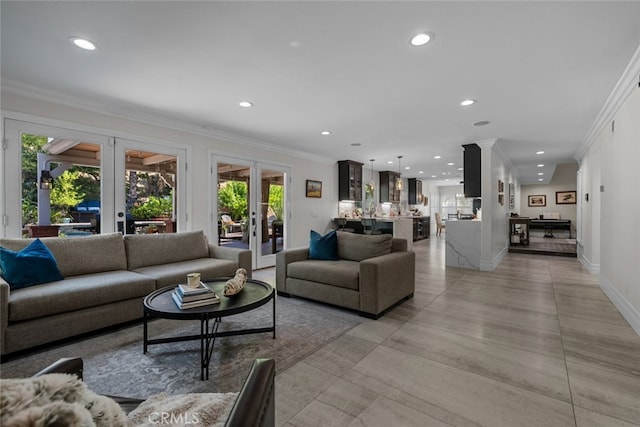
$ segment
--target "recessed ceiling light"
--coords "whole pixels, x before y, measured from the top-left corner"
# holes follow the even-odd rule
[[[249,108],[253,106],[254,104],[252,102],[246,101],[242,101],[238,103],[238,105],[244,108]]]
[[[435,158],[433,159],[441,159],[441,156],[437,155],[433,157]]]
[[[389,164],[393,164],[395,162],[391,161],[386,162]]]
[[[331,134],[331,132],[329,131],[323,131],[322,130],[321,135],[325,135],[326,136]]]
[[[68,39],[74,44],[74,45],[85,50],[87,50],[92,51],[96,49],[96,45],[92,42],[86,39],[79,37],[73,36]]]
[[[422,34],[418,34],[411,38],[410,43],[414,46],[422,46],[426,44],[433,39],[433,35],[429,33],[420,33]]]
[[[351,143],[350,145],[354,147],[359,147],[363,144],[359,143]]]
[[[453,162],[450,162],[446,165],[451,166],[455,165],[454,164]]]
[[[410,170],[410,167],[409,166],[405,166],[404,169],[406,170]]]
[[[462,106],[470,106],[476,103],[477,101],[478,100],[470,99],[465,99],[459,104]]]
[[[541,182],[542,181],[544,181],[544,179],[540,178],[537,180]]]
[[[544,167],[544,164],[538,164],[537,167],[540,167],[538,168],[543,167]]]
[[[424,174],[424,171],[420,171],[417,173],[421,174]]]
[[[480,121],[473,123],[473,126],[477,126],[476,127],[480,126],[484,126],[489,124],[491,122],[489,121]]]
[[[437,176],[436,175],[432,175],[431,178],[436,178]]]
[[[541,172],[537,174],[540,176],[545,175],[543,174],[545,173]]]
[[[465,169],[461,167],[456,170],[460,171],[463,171]]]
[[[537,151],[536,154],[539,155],[546,153],[543,151]]]

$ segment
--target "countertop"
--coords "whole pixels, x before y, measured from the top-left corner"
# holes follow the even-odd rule
[[[373,218],[377,220],[375,221],[384,222],[390,222],[399,220],[418,219],[427,219],[431,217],[427,216],[422,215],[424,216],[378,216]],[[347,221],[359,221],[362,219],[360,218],[346,218]],[[335,219],[333,220],[337,219],[339,218],[333,218]],[[370,218],[368,217],[363,217],[366,218]]]

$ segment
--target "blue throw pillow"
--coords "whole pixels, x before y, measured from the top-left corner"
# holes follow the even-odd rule
[[[332,231],[323,236],[311,229],[310,236],[309,259],[322,260],[339,260],[338,254],[337,235],[335,230]]]
[[[18,252],[12,251],[0,246],[0,266],[4,278],[9,284],[11,290],[19,289],[34,285],[60,280],[64,279],[57,266],[57,263],[53,255],[46,246],[40,239],[36,239],[28,246]]]

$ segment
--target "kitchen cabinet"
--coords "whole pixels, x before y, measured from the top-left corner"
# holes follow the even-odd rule
[[[463,145],[464,151],[464,193],[465,197],[481,197],[481,149],[476,143]]]
[[[430,232],[430,217],[418,217],[413,219],[413,240],[416,241],[424,239],[429,238]]]
[[[397,189],[396,183],[400,178],[400,174],[396,172],[390,171],[379,171],[380,189],[380,203],[400,203],[400,190]]]
[[[345,200],[362,201],[362,169],[363,163],[356,162],[351,160],[344,160],[342,161],[338,161],[339,169],[339,177],[338,181],[339,185],[339,200]]]
[[[415,178],[408,178],[408,204],[413,205],[422,203],[422,181]]]

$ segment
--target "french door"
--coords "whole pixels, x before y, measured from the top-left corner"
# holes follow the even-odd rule
[[[0,197],[0,212],[2,216],[0,235],[8,237],[44,237],[65,234],[86,234],[119,231],[123,233],[168,232],[187,229],[186,198],[186,148],[157,143],[117,139],[109,136],[13,119],[4,119],[4,133],[7,149],[0,151],[2,197]],[[163,201],[163,206],[167,207],[167,218],[161,221],[150,217],[134,218],[135,208],[144,213],[144,205],[153,198]]]
[[[174,232],[187,229],[186,200],[187,189],[186,184],[186,148],[117,138],[114,143],[115,147],[115,229],[124,234],[144,234]]]
[[[289,168],[284,166],[264,163],[251,160],[212,155],[212,223],[210,235],[218,236],[218,245],[252,250],[252,266],[257,269],[274,266],[276,253],[286,248],[288,223],[288,186]]]
[[[0,211],[3,216],[0,234],[7,237],[43,237],[58,234],[59,230],[68,229],[80,233],[113,231],[114,200],[112,188],[114,177],[113,137],[13,119],[4,119],[4,137],[7,142],[2,159],[3,170],[0,179],[4,197],[0,198]],[[90,217],[100,211],[103,221],[98,230]]]

